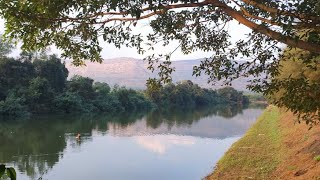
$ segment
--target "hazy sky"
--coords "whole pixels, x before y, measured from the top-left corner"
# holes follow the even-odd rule
[[[106,59],[120,57],[131,57],[141,59],[147,56],[145,55],[147,54],[141,55],[138,54],[135,49],[127,48],[116,49],[114,46],[101,41],[101,45],[103,48],[102,54],[102,58]],[[244,37],[244,33],[245,34],[251,31],[250,30],[244,26],[240,24],[239,26],[237,22],[233,22],[226,26],[226,27],[229,31],[234,41]],[[198,59],[199,58],[208,57],[213,53],[207,53],[199,51],[197,52],[193,52],[192,54],[186,55],[182,54],[181,51],[177,50],[172,56],[172,60]],[[135,32],[141,33],[145,33],[146,34],[150,29],[148,26],[148,21],[141,21],[143,22],[138,22],[137,29],[136,27]],[[161,49],[162,52],[169,52],[173,49],[175,49],[178,45],[178,43],[172,43],[172,45],[165,48],[159,45],[159,46],[154,49]],[[4,20],[0,18],[0,33],[4,33]],[[60,54],[61,51],[58,50],[54,47],[50,47],[50,52]],[[13,51],[12,56],[17,56],[20,52],[19,48],[16,49],[18,50]]]

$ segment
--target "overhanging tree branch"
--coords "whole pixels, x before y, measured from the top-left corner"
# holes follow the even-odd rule
[[[283,23],[273,21],[273,20],[268,19],[257,16],[250,14],[247,10],[246,12],[245,8],[241,8],[241,12],[246,16],[250,18],[257,19],[255,20],[259,20],[264,23],[276,26],[283,26],[288,25]],[[319,29],[320,31],[320,26],[315,26],[318,24],[310,23],[296,22],[296,23],[289,25],[296,29],[309,29],[307,28],[315,29]]]
[[[74,37],[86,40],[96,38],[87,38],[92,34],[103,34],[106,38],[108,33],[113,33],[116,31],[104,28],[115,25],[106,25],[110,22],[131,22],[149,18],[154,16],[161,19],[160,15],[169,14],[179,14],[180,11],[174,11],[175,9],[184,8],[183,11],[188,11],[190,15],[193,14],[193,19],[188,16],[184,24],[187,28],[188,24],[194,24],[198,27],[203,24],[209,23],[220,24],[229,21],[223,16],[227,15],[238,21],[253,30],[290,46],[299,48],[316,53],[320,52],[319,43],[315,40],[311,38],[312,41],[291,37],[301,29],[311,29],[313,35],[319,31],[320,23],[320,18],[313,13],[309,15],[305,11],[298,12],[297,9],[291,7],[279,9],[270,5],[273,1],[237,0],[232,1],[241,8],[242,12],[232,6],[228,0],[206,0],[202,1],[182,0],[176,2],[168,1],[163,1],[159,2],[155,0],[145,1],[128,1],[124,0],[103,2],[95,0],[88,4],[79,2],[69,4],[69,1],[56,0],[69,5],[65,8],[58,8],[57,12],[53,13],[49,13],[48,9],[56,7],[56,1],[51,2],[45,6],[41,3],[29,4],[13,3],[8,0],[3,0],[0,4],[2,8],[1,13],[9,22],[7,27],[11,29],[6,32],[11,33],[12,37],[16,37],[20,36],[31,44],[39,42],[39,38],[48,39],[49,36],[44,37],[44,32],[48,33],[52,32],[51,36],[58,36],[62,44],[64,41],[59,34],[63,34],[66,29],[69,34],[70,42],[75,42]],[[200,29],[195,29],[191,33],[195,33]],[[81,50],[81,46],[77,45],[77,49]],[[170,18],[165,23],[170,24]],[[100,24],[99,28],[94,24]],[[115,40],[107,40],[112,43]],[[34,8],[37,12],[32,12]],[[129,35],[125,35],[127,40]],[[47,42],[52,42],[50,38]],[[24,9],[20,8],[25,5]],[[32,36],[27,35],[34,33]],[[199,10],[202,6],[203,10]],[[202,18],[195,21],[192,20]],[[276,27],[268,27],[268,25]],[[121,28],[117,30],[125,30]],[[22,33],[24,31],[30,33]],[[13,35],[13,31],[17,35]]]
[[[226,13],[232,17],[240,23],[244,25],[257,32],[261,33],[270,37],[271,38],[288,45],[294,47],[295,47],[312,52],[320,54],[320,45],[303,41],[301,40],[293,39],[292,37],[281,35],[283,34],[274,31],[265,26],[261,25],[259,25],[251,21],[250,21],[246,18],[239,12],[233,9],[227,5],[223,3],[222,3],[218,0],[210,0],[211,4],[219,6],[219,8],[223,9]]]
[[[159,11],[154,11],[142,16],[138,18],[133,18],[135,17],[129,18],[124,18],[126,17],[118,18],[111,18],[104,21],[98,22],[101,23],[105,23],[113,21],[132,21],[136,20],[145,19],[155,15],[160,14],[166,11],[166,10],[184,8],[197,7],[201,7],[210,4],[209,2],[205,1],[197,3],[182,4],[166,5],[162,5]],[[124,12],[100,12],[92,14],[92,15],[74,18],[73,17],[53,18],[44,18],[38,17],[44,20],[53,22],[57,21],[66,22],[72,22],[74,21],[79,22],[79,20],[83,20],[96,19],[96,18],[105,16],[110,15],[116,15],[125,16],[130,14],[130,12],[126,11]],[[141,13],[151,11],[151,7],[141,8]]]
[[[284,15],[298,18],[303,21],[311,20],[318,23],[320,22],[320,17],[307,15],[305,14],[289,12],[289,11],[277,9],[278,8],[273,8],[257,2],[254,0],[240,0],[247,4],[258,8],[273,14],[276,15]]]

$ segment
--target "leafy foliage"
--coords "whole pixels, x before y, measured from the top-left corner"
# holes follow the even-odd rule
[[[140,111],[150,110],[157,107],[163,109],[172,107],[187,108],[187,107],[204,106],[228,103],[242,105],[249,102],[242,101],[243,97],[242,93],[237,91],[232,88],[225,88],[217,91],[208,89],[204,89],[195,84],[190,81],[183,81],[175,85],[169,84],[163,87],[159,84],[158,88],[151,88],[151,86],[144,92],[117,86],[117,85],[112,88],[106,83],[96,82],[93,79],[76,75],[67,81],[67,76],[68,72],[61,60],[54,56],[41,56],[42,60],[32,56],[26,56],[15,59],[5,57],[0,61],[1,87],[0,92],[1,96],[0,105],[0,116],[24,117],[31,113],[48,113],[52,112],[71,113],[89,113],[93,112],[98,113],[114,113]]]
[[[6,174],[6,176],[10,178],[12,180],[16,180],[16,172],[14,168],[10,167],[6,167],[5,165],[1,164],[0,165],[0,178]]]
[[[4,57],[10,53],[13,48],[13,45],[11,43],[7,42],[3,39],[2,35],[0,35],[0,58],[3,57]]]
[[[6,20],[6,37],[10,39],[17,38],[23,40],[23,49],[32,50],[40,49],[53,44],[64,51],[64,56],[71,57],[76,65],[84,64],[83,59],[101,62],[100,53],[102,49],[99,43],[99,37],[119,48],[123,46],[134,47],[140,53],[153,49],[154,45],[160,43],[165,46],[169,45],[172,40],[177,40],[182,53],[188,54],[198,50],[213,52],[213,56],[202,62],[195,70],[195,74],[200,75],[203,71],[210,76],[212,80],[226,78],[231,80],[240,76],[257,75],[263,72],[274,73],[274,66],[277,62],[274,52],[280,51],[276,43],[281,42],[293,47],[297,47],[315,53],[320,53],[319,36],[319,13],[320,6],[317,0],[302,1],[293,0],[289,3],[285,3],[274,0],[251,1],[247,0],[207,0],[203,1],[187,0],[170,1],[166,0],[159,1],[155,0],[141,1],[126,0],[114,1],[104,1],[94,0],[89,2],[65,0],[35,2],[31,1],[17,1],[3,0],[0,5],[1,9],[0,13]],[[229,33],[224,26],[233,20],[235,20],[251,29],[247,39],[236,42],[232,48]],[[168,60],[159,65],[162,80],[166,82],[171,80],[167,75],[172,72],[169,60],[171,54],[147,57],[151,64],[160,59]],[[133,29],[139,20],[146,19],[150,18],[150,26],[154,32],[145,35],[133,33]],[[236,66],[230,61],[239,57],[252,58],[253,61]],[[143,42],[147,41],[148,47],[142,47]],[[306,29],[303,33],[297,34],[302,29]],[[266,62],[271,60],[275,63],[270,64]]]
[[[81,96],[76,93],[72,92],[66,92],[56,97],[54,103],[57,109],[60,110],[64,111],[66,113],[75,112],[79,112],[86,111],[88,110],[83,107],[83,102]]]
[[[304,63],[304,58],[308,58],[311,55],[308,52],[297,49],[287,49],[284,54],[280,63],[280,73],[271,80],[265,90],[265,94],[270,98],[271,102],[281,107],[284,107],[293,112],[299,116],[299,120],[305,120],[307,124],[313,125],[319,123],[320,114],[320,83],[320,73],[318,69],[320,68],[319,64],[320,56],[315,56],[311,59],[309,59],[309,63],[307,64]]]
[[[144,94],[141,93],[131,89],[127,89],[123,87],[117,87],[113,89],[112,95],[113,95],[117,98],[119,102],[124,109],[124,111],[134,111],[138,109],[147,109],[148,107],[152,107],[152,105],[150,101],[148,102],[145,97]]]
[[[131,29],[136,25],[137,21],[149,18],[151,19],[150,25],[154,32],[146,35],[151,44],[161,40],[164,45],[168,44],[170,40],[175,39],[181,42],[181,50],[185,53],[189,53],[195,50],[222,52],[230,45],[228,32],[224,28],[225,23],[235,20],[252,29],[253,33],[248,35],[254,39],[250,42],[239,41],[237,46],[241,47],[255,44],[258,46],[274,39],[292,46],[302,48],[319,54],[319,28],[319,12],[320,6],[317,0],[302,1],[293,0],[288,3],[281,2],[274,0],[251,1],[247,0],[207,0],[203,1],[189,0],[147,0],[132,1],[134,0],[104,1],[95,0],[88,2],[67,0],[59,0],[53,1],[47,0],[39,2],[35,1],[17,1],[3,0],[0,5],[1,9],[0,14],[6,21],[6,37],[23,39],[23,48],[33,50],[53,44],[64,50],[64,55],[72,57],[76,64],[81,64],[81,59],[88,59],[99,62],[101,49],[98,40],[100,36],[107,42],[119,47],[124,46],[135,47],[141,54],[145,51],[141,46],[143,39],[141,34],[134,34]],[[310,29],[307,33],[311,35],[308,39],[302,40],[294,33],[300,29]],[[245,54],[258,54],[263,52],[253,52],[249,49],[240,48],[240,53]],[[261,36],[262,43],[257,42],[259,36]],[[262,51],[264,47],[253,47]],[[197,37],[192,41],[191,36]]]
[[[106,112],[117,113],[125,111],[141,111],[153,108],[153,104],[140,92],[122,87],[116,87],[112,88],[106,83],[94,82],[94,80],[86,77],[76,76],[67,81],[68,71],[63,63],[55,55],[49,56],[43,53],[40,57],[36,57],[31,52],[30,54],[23,52],[20,57],[16,59],[4,57],[0,60],[0,116],[20,117],[24,117],[31,113],[47,113],[52,112],[75,113]]]
[[[42,111],[46,112],[49,111],[50,105],[54,97],[55,93],[53,89],[51,87],[48,80],[44,78],[38,77],[37,77],[30,80],[29,85],[27,89],[25,94],[26,102],[28,105],[31,111],[38,111],[38,112]]]
[[[46,58],[42,60],[40,59],[36,59],[33,63],[34,67],[35,65],[36,76],[41,77],[47,79],[49,83],[51,88],[53,88],[54,91],[58,92],[62,92],[64,89],[66,85],[66,79],[68,76],[68,71],[64,64],[60,62],[62,61],[56,55],[52,55],[48,57],[44,57]]]
[[[22,117],[28,115],[27,107],[25,105],[23,99],[15,97],[14,95],[10,95],[4,100],[0,101],[0,116],[5,116]]]
[[[94,80],[89,78],[76,75],[77,76],[72,77],[70,81],[68,83],[67,88],[69,92],[73,92],[77,94],[83,98],[83,100],[89,100],[94,98],[95,97],[95,93],[93,88],[93,84]]]
[[[10,90],[17,89],[15,90],[21,89],[21,87],[27,87],[31,78],[35,77],[34,69],[33,65],[29,62],[23,62],[10,58],[2,57],[0,60],[0,85],[1,83],[0,90],[0,100],[3,100],[6,96],[6,95],[10,93]]]
[[[218,90],[218,94],[224,98],[228,100],[226,101],[232,102],[236,104],[249,104],[249,100],[248,97],[244,96],[242,92],[238,92],[238,91],[231,87],[224,87],[226,88],[222,88]]]
[[[249,103],[248,99],[240,92],[231,87],[226,87],[221,89],[215,90],[202,88],[188,80],[187,81],[183,81],[176,84],[169,84],[163,87],[153,88],[150,84],[146,92],[147,96],[160,107],[176,107],[183,108],[194,107],[223,104],[240,105],[240,106],[245,105]]]

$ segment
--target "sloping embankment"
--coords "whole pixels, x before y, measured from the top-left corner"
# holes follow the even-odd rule
[[[253,126],[248,131],[243,138],[242,138],[232,146],[218,163],[213,173],[205,177],[208,179],[219,179],[223,180],[228,179],[320,179],[320,126],[317,126],[309,130],[305,124],[294,124],[295,117],[291,113],[282,111],[273,106],[269,106]]]

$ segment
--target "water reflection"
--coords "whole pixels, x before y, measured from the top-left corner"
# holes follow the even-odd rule
[[[136,121],[129,126],[119,126],[119,124],[115,122],[108,122],[107,126],[110,127],[108,133],[109,135],[118,136],[139,136],[159,134],[173,134],[187,136],[191,136],[207,138],[223,139],[229,137],[238,136],[244,133],[251,123],[255,121],[257,116],[261,113],[262,109],[241,109],[236,107],[221,107],[203,108],[195,109],[175,110],[164,112],[154,112]]]
[[[196,140],[194,137],[186,136],[166,135],[161,135],[156,137],[154,136],[139,136],[135,138],[136,142],[144,148],[152,152],[159,154],[165,154],[168,148],[169,148],[174,145],[184,146],[188,146],[196,144]]]
[[[107,145],[95,144],[99,137],[104,137],[108,139],[108,147],[113,146],[120,142],[124,144],[120,145],[127,148],[139,147],[158,155],[164,155],[169,149],[190,147],[192,146],[197,147],[199,143],[203,141],[197,138],[210,138],[206,143],[211,139],[225,139],[229,137],[237,137],[243,134],[250,125],[263,110],[257,109],[248,109],[244,110],[234,107],[209,107],[211,108],[188,109],[181,110],[175,109],[168,111],[159,111],[146,114],[142,113],[121,114],[116,116],[112,115],[95,116],[91,115],[81,116],[67,116],[35,117],[31,120],[19,121],[2,121],[0,124],[0,162],[15,166],[18,172],[19,179],[35,179],[46,176],[48,173],[52,175],[53,179],[58,179],[52,174],[57,172],[53,170],[54,166],[61,167],[65,163],[60,163],[61,159],[66,159],[65,154],[68,157],[73,154],[82,154],[81,157],[85,157],[83,149],[87,149],[98,147],[102,148]],[[114,155],[120,157],[122,150],[114,149]],[[138,150],[132,155],[138,157],[144,154]],[[79,142],[75,137],[77,133],[83,134]],[[91,164],[99,169],[99,164]],[[75,166],[77,166],[76,160],[73,159]],[[140,166],[148,167],[145,163]],[[95,156],[95,154],[91,154],[89,157]],[[153,165],[159,162],[153,161]],[[64,167],[70,170],[70,167],[66,166]],[[97,154],[98,158],[102,155]]]

